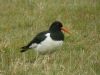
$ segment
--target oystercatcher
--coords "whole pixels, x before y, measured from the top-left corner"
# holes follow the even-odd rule
[[[49,30],[41,32],[34,37],[32,41],[25,46],[20,49],[22,49],[21,52],[24,52],[32,48],[34,48],[36,52],[37,51],[39,53],[44,54],[49,52],[53,52],[55,48],[56,48],[62,45],[64,40],[64,35],[62,31],[70,33],[69,32],[67,29],[63,28],[63,26],[61,22],[57,21],[56,21],[52,23],[49,29]]]

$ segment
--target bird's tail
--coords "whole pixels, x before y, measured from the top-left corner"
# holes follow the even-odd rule
[[[21,46],[21,51],[19,52],[24,52],[28,50],[29,48],[26,46],[22,47]]]

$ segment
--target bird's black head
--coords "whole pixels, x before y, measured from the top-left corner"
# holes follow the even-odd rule
[[[54,22],[53,22],[49,29],[49,31],[56,32],[57,31],[61,31],[61,29],[63,26],[61,22],[57,21],[56,21]]]

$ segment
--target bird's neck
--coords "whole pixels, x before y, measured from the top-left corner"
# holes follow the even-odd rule
[[[64,34],[60,31],[56,31],[58,32],[51,32],[50,36],[51,36],[53,40],[64,40]]]

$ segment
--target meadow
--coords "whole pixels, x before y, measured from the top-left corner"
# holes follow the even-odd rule
[[[0,0],[0,75],[100,75],[100,0]],[[55,20],[61,21],[63,23],[64,27],[66,27],[70,30],[71,34],[69,35],[65,33],[65,40],[63,46],[56,51],[56,52],[50,55],[50,59],[48,62],[48,55],[41,55],[35,63],[34,60],[36,53],[34,50],[30,50],[24,53],[20,53],[20,48],[25,45],[31,40],[32,40],[35,35],[40,32],[48,29],[52,22],[56,21]]]

